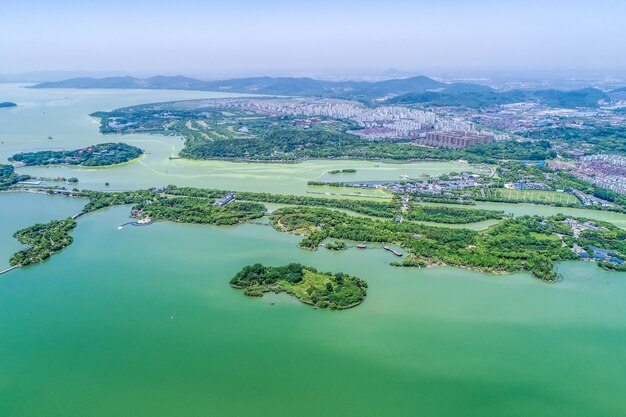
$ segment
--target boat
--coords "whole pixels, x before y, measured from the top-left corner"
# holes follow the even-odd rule
[[[357,248],[360,249],[366,249],[366,245],[363,243],[359,243],[358,245],[357,243]]]

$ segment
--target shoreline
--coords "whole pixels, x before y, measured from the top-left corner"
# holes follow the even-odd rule
[[[126,165],[137,162],[143,158],[147,154],[143,153],[141,155],[128,161],[109,165],[94,166],[90,166],[79,164],[54,164],[32,165],[26,165],[15,168],[16,169],[31,168],[29,167],[37,168],[41,168],[52,167],[56,168],[71,167],[76,167],[88,169],[107,169]]]
[[[198,162],[209,161],[219,161],[249,164],[284,164],[289,165],[312,161],[349,161],[362,162],[383,163],[392,165],[413,164],[421,162],[431,162],[448,163],[461,164],[469,166],[478,166],[468,161],[462,160],[436,159],[429,158],[403,159],[366,158],[350,157],[320,158],[304,157],[292,160],[272,160],[241,158],[219,157],[202,159],[198,159],[181,156],[175,157],[170,157],[170,160],[182,160]]]

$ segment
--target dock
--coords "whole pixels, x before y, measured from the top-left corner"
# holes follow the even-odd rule
[[[17,266],[13,266],[4,270],[0,271],[0,275],[6,274],[7,273],[13,270],[21,267],[23,265],[15,265]]]
[[[395,250],[387,246],[383,246],[384,249],[394,254],[395,256],[402,257],[403,255],[402,253]]]

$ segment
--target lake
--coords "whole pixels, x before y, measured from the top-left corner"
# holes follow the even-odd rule
[[[626,283],[622,274],[606,272],[589,263],[571,262],[558,266],[566,280],[551,286],[523,274],[495,276],[452,268],[402,269],[388,266],[395,258],[384,250],[306,251],[297,248],[298,237],[278,232],[264,225],[217,227],[158,223],[151,226],[116,228],[128,219],[128,207],[119,207],[83,216],[73,234],[75,241],[69,248],[42,264],[17,270],[0,277],[0,416],[267,416],[383,416],[486,416],[623,416],[626,410],[622,395],[626,385],[626,305],[623,301]],[[228,280],[244,265],[258,261],[278,266],[295,260],[322,270],[359,275],[370,283],[368,297],[360,307],[345,311],[317,311],[285,295],[250,298],[229,287]],[[22,207],[45,204],[57,218],[74,212],[79,200],[20,194],[4,194],[0,196],[0,242],[5,242],[17,223],[26,224],[34,218],[43,220],[40,212],[23,212]],[[4,260],[15,249],[1,247]]]
[[[0,417],[25,417],[303,416],[404,416],[621,417],[626,415],[626,326],[626,275],[601,270],[591,263],[569,262],[557,265],[565,280],[551,286],[527,274],[491,275],[453,268],[406,269],[389,266],[396,257],[380,249],[308,252],[297,247],[299,238],[256,223],[227,228],[160,222],[147,227],[116,227],[128,221],[129,207],[117,207],[79,217],[73,244],[46,262],[0,275]],[[262,191],[305,193],[307,180],[318,178],[331,168],[360,168],[356,175],[387,177],[415,171],[433,174],[454,168],[455,163],[383,164],[348,161],[313,161],[298,165],[243,164],[170,160],[165,157],[180,146],[180,139],[137,135],[133,140],[154,144],[151,153],[138,163],[104,170],[58,168],[42,169],[78,176],[85,189],[111,181],[111,188],[124,189],[169,183]],[[207,96],[211,93],[131,91],[30,90],[0,84],[0,99],[33,106],[31,116],[14,113],[31,111],[25,106],[0,112],[1,159],[21,149],[43,149],[52,141],[60,147],[78,147],[112,139],[100,136],[88,112],[144,102]],[[228,280],[244,266],[257,261],[276,266],[296,261],[323,270],[358,275],[369,282],[368,298],[362,305],[347,311],[315,310],[283,294],[250,299],[228,285]],[[0,195],[0,270],[7,266],[10,255],[21,247],[11,236],[20,227],[72,215],[80,210],[85,200],[5,192]],[[545,210],[533,205],[481,204],[485,207],[522,213]]]

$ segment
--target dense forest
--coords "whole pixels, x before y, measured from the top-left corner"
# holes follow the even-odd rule
[[[10,160],[16,162],[20,162],[28,166],[35,165],[54,165],[61,164],[91,166],[107,166],[127,162],[142,155],[143,151],[139,148],[123,143],[103,143],[81,149],[64,151],[43,151],[23,153],[19,153],[12,156]]]
[[[240,202],[236,201],[223,206],[214,206],[211,201],[200,199],[185,197],[159,199],[149,204],[143,203],[135,207],[135,209],[140,209],[143,216],[147,216],[154,220],[167,220],[182,223],[210,224],[219,225],[234,225],[262,217],[266,208],[261,204],[252,202]]]
[[[132,205],[133,211],[140,212],[142,216],[150,217],[154,220],[168,220],[173,222],[222,225],[233,225],[252,220],[263,216],[266,208],[260,203],[235,201],[223,206],[213,205],[214,199],[223,197],[227,192],[215,193],[215,198],[197,198],[193,196],[169,196],[165,197],[153,190],[136,190],[138,191],[118,192],[111,193],[94,191],[84,191],[79,194],[90,199],[89,203],[84,208],[83,212],[92,212],[106,207],[118,205]]]
[[[554,235],[555,221],[546,221],[538,216],[527,216],[504,220],[482,232],[421,225],[417,223],[365,219],[322,208],[298,207],[288,207],[276,211],[271,217],[272,225],[278,230],[306,235],[299,245],[304,248],[315,250],[324,239],[331,238],[367,242],[390,243],[397,244],[411,252],[403,264],[407,266],[425,266],[438,263],[477,269],[490,272],[511,272],[524,270],[543,280],[553,282],[558,278],[552,266],[557,261],[577,258],[568,247],[561,247],[561,241]]]
[[[465,224],[479,222],[487,220],[497,220],[505,217],[504,211],[500,211],[477,209],[470,209],[454,207],[440,206],[423,206],[415,204],[410,205],[411,210],[404,214],[404,218],[408,220],[426,221],[451,224]]]
[[[55,220],[45,224],[37,224],[20,230],[15,233],[14,237],[23,244],[28,245],[27,248],[14,254],[9,261],[12,266],[19,265],[24,266],[41,262],[45,260],[55,253],[61,250],[71,244],[73,240],[69,233],[76,227],[76,221],[70,218],[63,220]]]
[[[295,263],[283,266],[275,267],[258,264],[246,266],[231,279],[230,284],[235,288],[245,290],[245,294],[249,296],[261,296],[266,292],[285,292],[294,296],[305,303],[321,308],[340,309],[347,309],[362,303],[365,299],[367,291],[367,283],[362,279],[342,273],[319,272],[314,268]]]

